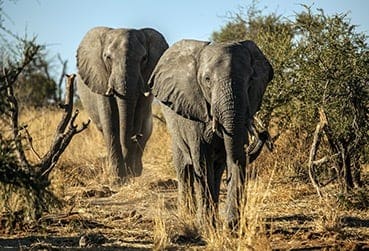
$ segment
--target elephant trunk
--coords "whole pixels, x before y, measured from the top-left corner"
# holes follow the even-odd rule
[[[247,130],[245,130],[246,118],[246,105],[245,98],[240,94],[242,90],[233,90],[232,87],[224,88],[224,85],[221,92],[222,94],[219,104],[216,109],[219,122],[222,125],[223,131],[224,144],[226,153],[227,177],[228,184],[226,206],[226,217],[228,226],[232,228],[236,226],[239,218],[239,207],[244,187],[246,167],[247,161],[245,147],[248,143]]]
[[[119,117],[119,131],[120,143],[125,164],[125,167],[120,167],[118,173],[120,177],[134,176],[136,177],[141,175],[142,171],[142,164],[139,156],[141,156],[141,150],[139,145],[141,141],[140,139],[142,132],[141,133],[142,128],[138,125],[142,125],[138,121],[137,115],[136,113],[142,79],[136,70],[132,69],[127,66],[123,69],[117,70],[119,74],[112,78],[110,82],[114,91],[114,95],[117,102]]]
[[[247,143],[247,131],[245,127],[246,123],[246,105],[245,98],[239,94],[241,90],[233,90],[232,85],[229,84],[225,86],[223,85],[220,92],[221,94],[215,103],[215,111],[216,121],[222,126],[226,153],[227,155],[227,164],[236,163],[241,166],[245,166],[246,162],[246,156],[245,152],[244,147]],[[233,85],[237,87],[237,84]]]

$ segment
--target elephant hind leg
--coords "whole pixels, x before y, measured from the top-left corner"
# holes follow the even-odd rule
[[[185,210],[184,213],[191,215],[195,215],[197,206],[196,202],[194,184],[194,175],[193,166],[191,165],[186,165],[182,173],[177,177],[183,181],[179,183],[179,188],[178,186],[179,194],[179,199],[180,207]]]
[[[179,148],[174,147],[173,152],[174,159],[174,164],[176,168],[177,175],[178,181],[178,200],[179,212],[186,214],[194,215],[196,211],[196,205],[194,185],[194,170],[192,164],[187,163],[184,158],[183,154]]]

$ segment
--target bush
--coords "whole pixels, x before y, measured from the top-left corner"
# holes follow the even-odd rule
[[[311,144],[315,127],[319,120],[319,110],[323,111],[326,116],[328,123],[324,131],[325,137],[319,151],[319,156],[327,156],[331,160],[329,168],[333,166],[336,170],[335,175],[339,175],[342,189],[347,190],[353,187],[357,176],[358,186],[360,182],[360,163],[368,159],[369,122],[369,70],[368,66],[369,58],[369,49],[366,43],[367,35],[355,32],[355,26],[350,24],[346,14],[326,15],[322,10],[312,11],[310,7],[305,6],[303,11],[295,14],[295,20],[288,20],[274,13],[264,16],[256,9],[255,4],[248,9],[247,13],[238,13],[218,32],[213,33],[212,39],[216,41],[231,41],[249,39],[255,41],[270,60],[275,71],[275,77],[267,89],[259,115],[269,128],[274,127],[280,133],[291,130],[301,137],[307,136],[305,141],[307,146]]]

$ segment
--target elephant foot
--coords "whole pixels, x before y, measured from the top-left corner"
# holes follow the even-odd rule
[[[239,228],[239,220],[227,220],[226,223],[226,228],[233,234],[237,233]]]
[[[239,214],[238,210],[230,210],[227,214],[225,220],[225,227],[230,231],[236,233],[239,228],[239,223],[240,221]]]
[[[125,165],[124,166],[119,168],[118,171],[118,176],[121,178],[138,177],[142,175],[143,169],[142,161],[137,159],[135,160],[128,159]]]

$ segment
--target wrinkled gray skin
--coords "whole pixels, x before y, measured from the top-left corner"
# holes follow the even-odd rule
[[[168,47],[167,43],[164,38],[159,32],[148,28],[139,30],[131,29],[114,29],[106,27],[97,27],[90,30],[84,37],[77,50],[77,60],[78,74],[77,81],[78,93],[85,108],[96,125],[103,134],[107,149],[109,165],[115,178],[122,178],[141,175],[142,169],[142,156],[144,147],[152,132],[152,117],[151,104],[154,97],[149,92],[147,82],[159,58]]]
[[[163,110],[173,142],[174,164],[176,168],[179,182],[179,196],[180,204],[191,210],[195,207],[200,221],[214,218],[217,208],[222,173],[227,169],[226,223],[231,228],[236,227],[239,219],[239,205],[245,181],[247,159],[252,162],[260,152],[262,144],[257,144],[259,148],[250,150],[247,158],[248,134],[251,130],[253,117],[260,107],[263,95],[268,84],[274,76],[272,67],[259,48],[251,41],[245,41],[237,43],[213,43],[191,40],[182,40],[169,48],[160,59],[153,73],[149,82],[152,92],[163,105]],[[191,199],[196,193],[196,200]]]

